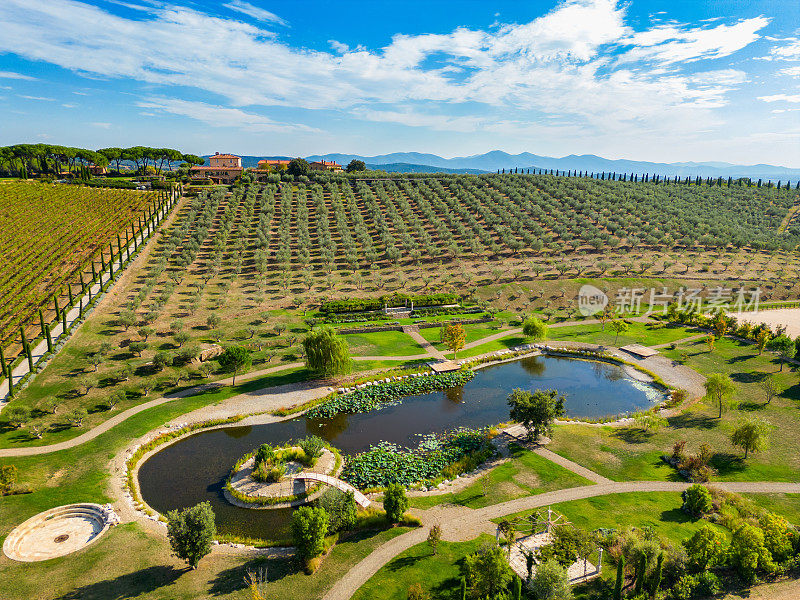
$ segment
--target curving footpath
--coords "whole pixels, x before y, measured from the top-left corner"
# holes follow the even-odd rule
[[[474,510],[460,508],[429,511],[437,516],[434,521],[422,514],[423,526],[386,542],[352,568],[323,596],[323,600],[347,600],[382,567],[402,552],[426,540],[429,526],[437,523],[442,527],[444,540],[461,541],[472,539],[481,533],[495,527],[490,520],[511,514],[563,502],[613,494],[637,492],[681,492],[692,484],[686,483],[650,481],[633,482],[610,482],[561,490],[520,498]],[[766,482],[712,482],[714,487],[737,493],[800,493],[800,483]]]

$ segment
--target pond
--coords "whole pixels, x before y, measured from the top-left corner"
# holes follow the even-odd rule
[[[272,424],[217,429],[192,435],[160,451],[140,466],[139,483],[143,499],[158,512],[191,506],[206,499],[213,505],[219,533],[274,540],[287,538],[291,509],[252,510],[234,507],[225,500],[222,493],[227,475],[238,458],[262,443],[278,443],[312,434],[322,437],[346,454],[357,453],[382,440],[414,448],[422,435],[450,430],[460,426],[477,428],[508,420],[507,397],[513,389],[556,389],[566,397],[565,408],[570,417],[598,418],[646,408],[663,399],[663,394],[652,386],[630,377],[622,367],[602,362],[538,356],[492,366],[476,371],[476,377],[461,387],[404,398],[401,404],[366,413],[338,415],[329,419],[309,419],[302,416]]]

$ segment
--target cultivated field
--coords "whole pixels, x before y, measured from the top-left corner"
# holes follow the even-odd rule
[[[76,294],[79,289],[79,273],[89,282],[92,278],[91,261],[99,272],[101,265],[99,250],[104,249],[107,260],[109,243],[113,243],[116,251],[117,236],[126,237],[139,229],[138,218],[152,205],[157,193],[20,182],[0,184],[0,263],[2,270],[0,277],[0,339],[7,351],[19,346],[19,327],[24,324],[35,336],[40,334],[36,312],[43,307],[48,323],[54,310],[52,297],[64,295],[59,305],[64,306],[69,296],[64,286],[74,285]]]

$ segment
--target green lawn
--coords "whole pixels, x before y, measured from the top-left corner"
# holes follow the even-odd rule
[[[568,341],[578,341],[597,344],[622,346],[632,343],[639,343],[647,345],[658,345],[672,342],[701,333],[696,330],[674,325],[663,326],[633,322],[629,324],[629,330],[617,336],[606,323],[604,330],[602,324],[592,324],[560,327],[556,326],[549,327],[549,340]]]
[[[418,583],[437,600],[453,600],[460,599],[460,582],[463,575],[463,558],[477,549],[483,541],[489,541],[491,536],[483,536],[468,542],[440,542],[435,556],[427,543],[418,544],[401,553],[384,566],[374,575],[352,596],[352,600],[407,600],[408,590],[411,585]]]
[[[483,484],[479,481],[458,492],[433,496],[412,498],[410,502],[411,507],[425,509],[444,503],[458,504],[472,508],[478,508],[507,501],[523,496],[534,495],[555,490],[591,484],[591,482],[552,462],[528,450],[518,449],[513,452],[511,460],[491,470],[488,475],[490,484],[484,497],[483,492]]]
[[[490,352],[507,349],[528,343],[528,340],[520,334],[516,335],[510,335],[494,341],[482,344],[467,350],[460,351],[457,356],[461,358],[476,356]]]
[[[172,557],[165,537],[147,533],[134,524],[126,524],[110,530],[96,543],[86,549],[64,557],[38,563],[16,563],[4,557],[0,560],[0,582],[3,600],[101,600],[131,598],[155,600],[193,600],[199,598],[217,598],[240,600],[246,597],[244,578],[249,570],[256,573],[265,568],[269,582],[265,588],[270,597],[292,600],[317,599],[354,565],[382,543],[409,530],[400,528],[379,532],[362,532],[336,545],[311,577],[302,573],[292,558],[267,560],[220,553],[204,558],[196,570],[187,569],[185,564]]]
[[[420,345],[404,332],[396,331],[386,331],[367,333],[342,335],[349,345],[352,356],[404,356],[424,354],[425,352]]]
[[[718,410],[701,401],[679,415],[669,419],[669,426],[658,432],[646,434],[632,427],[590,427],[569,424],[557,426],[550,449],[610,478],[620,480],[674,480],[678,474],[659,459],[660,455],[669,451],[676,440],[687,440],[687,450],[694,453],[702,442],[710,444],[715,453],[712,463],[719,473],[714,479],[759,481],[763,480],[796,481],[800,460],[800,449],[797,444],[800,434],[800,415],[798,409],[800,390],[796,382],[797,375],[787,368],[781,373],[774,356],[765,354],[760,356],[752,345],[726,339],[718,341],[714,352],[708,352],[704,342],[691,342],[672,350],[662,350],[663,354],[678,361],[685,351],[687,365],[705,374],[716,372],[727,373],[735,383],[734,406],[717,419]],[[760,417],[772,426],[768,448],[744,461],[741,451],[731,446],[730,435],[739,420],[746,417]],[[782,393],[766,407],[758,382],[771,372],[776,378]]]

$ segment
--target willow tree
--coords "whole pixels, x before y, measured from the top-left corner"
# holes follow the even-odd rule
[[[347,343],[337,336],[336,332],[330,327],[322,327],[309,333],[302,342],[306,355],[306,365],[309,369],[322,376],[328,377],[348,374],[352,369],[352,364]]]

